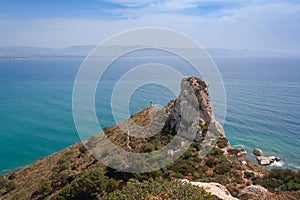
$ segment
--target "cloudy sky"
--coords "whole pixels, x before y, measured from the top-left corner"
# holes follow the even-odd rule
[[[300,53],[300,0],[294,0],[169,0],[64,0],[25,0],[0,0],[0,46],[30,46],[62,48],[75,45],[97,44],[112,35],[132,28],[151,27],[162,27],[177,30],[193,38],[206,48],[247,49],[268,50]]]

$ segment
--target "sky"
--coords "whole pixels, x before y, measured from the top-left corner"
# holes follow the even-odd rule
[[[0,0],[0,46],[29,46],[59,48],[78,45],[94,45],[117,33],[131,29],[147,27],[159,27],[171,29],[181,32],[192,38],[206,48],[247,49],[299,53],[300,49],[300,0],[179,0],[63,0]]]

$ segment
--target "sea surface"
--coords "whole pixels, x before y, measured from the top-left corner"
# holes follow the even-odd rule
[[[73,119],[72,108],[72,94],[75,77],[83,59],[77,58],[43,59],[6,59],[0,60],[0,173],[5,174],[12,170],[29,164],[43,157],[54,153],[80,141]],[[227,109],[224,127],[227,137],[232,145],[242,145],[248,150],[248,159],[255,160],[251,153],[253,148],[257,147],[261,149],[268,155],[278,156],[282,158],[282,162],[276,164],[281,167],[288,167],[296,170],[300,168],[300,57],[286,56],[267,57],[261,56],[250,56],[248,57],[213,57],[214,61],[218,67],[224,82],[227,99]],[[96,94],[96,106],[97,116],[102,127],[114,125],[115,121],[110,110],[110,99],[115,81],[121,77],[123,71],[138,64],[150,62],[151,58],[144,58],[143,62],[134,58],[124,58],[108,71],[105,77],[100,80],[103,84],[98,87]],[[175,94],[165,87],[152,83],[139,88],[132,94],[129,104],[129,109],[132,114],[148,106],[150,98],[156,104],[163,106],[170,100],[176,98]],[[172,65],[176,68],[187,64],[168,58],[161,58],[162,63]],[[185,75],[194,75],[194,71],[188,71]],[[173,84],[180,84],[176,79]]]

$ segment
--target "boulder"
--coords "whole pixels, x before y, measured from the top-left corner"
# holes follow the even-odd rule
[[[254,148],[253,150],[253,154],[256,156],[262,156],[263,154],[262,150],[258,149],[259,148]]]
[[[240,150],[236,155],[236,160],[241,161],[239,162],[243,162],[247,160],[247,153],[245,149],[241,148],[238,150]]]
[[[268,200],[271,199],[271,195],[269,191],[265,188],[259,185],[251,185],[246,187],[240,192],[243,194],[247,194],[252,196],[254,200],[255,199],[259,199],[263,200],[268,199]]]
[[[219,199],[224,200],[238,200],[238,199],[232,196],[231,196],[230,192],[226,189],[226,187],[218,183],[210,182],[209,183],[205,182],[196,182],[190,181],[186,179],[183,179],[182,182],[188,183],[192,185],[197,186],[203,189],[207,192],[212,194],[213,195],[217,196]]]
[[[262,165],[269,165],[275,161],[272,159],[273,158],[262,156],[257,156],[256,158],[259,164]]]

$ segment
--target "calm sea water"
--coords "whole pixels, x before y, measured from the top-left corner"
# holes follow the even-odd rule
[[[0,60],[0,173],[6,173],[13,169],[27,165],[43,157],[58,151],[80,140],[73,121],[72,110],[72,93],[74,79],[83,59],[21,59],[19,60]],[[251,154],[252,148],[257,147],[262,149],[266,154],[279,156],[283,159],[284,167],[290,167],[294,169],[300,169],[300,79],[300,57],[216,57],[214,60],[220,71],[225,84],[227,99],[227,110],[226,121],[224,126],[226,134],[232,145],[243,145],[248,151],[248,157],[252,160],[256,159]],[[154,83],[142,87],[135,91],[130,100],[130,112],[134,113],[148,105],[151,98],[157,104],[164,105],[176,96],[167,89]],[[108,76],[102,80],[104,84],[103,88],[98,88],[96,96],[96,106],[98,117],[101,121],[102,126],[115,124],[110,111],[110,97],[113,86],[111,77],[118,78],[120,70],[112,70]],[[124,68],[141,63],[135,59],[124,59],[121,64]],[[186,63],[175,61],[171,61],[176,68]]]

